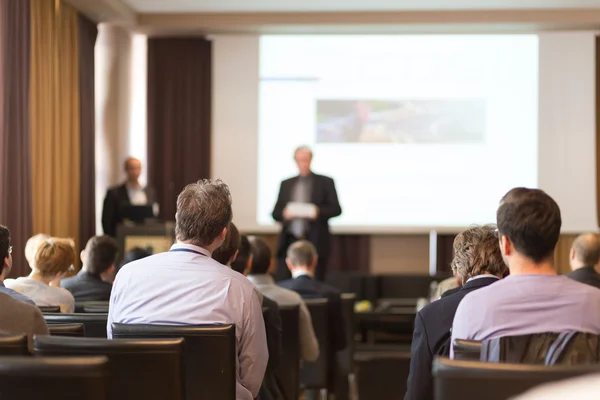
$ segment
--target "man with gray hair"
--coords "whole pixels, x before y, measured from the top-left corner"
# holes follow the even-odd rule
[[[258,293],[253,284],[242,275],[228,268],[211,258],[211,254],[223,244],[232,219],[232,200],[228,187],[222,182],[205,179],[186,186],[178,196],[175,229],[177,243],[167,252],[154,255],[130,263],[117,274],[111,296],[107,328],[108,337],[112,338],[112,323],[137,324],[184,325],[232,323],[236,326],[237,369],[236,400],[251,400],[257,397],[264,375],[268,359],[265,327]]]
[[[329,359],[331,366],[335,366],[335,353],[340,350],[346,348],[346,331],[342,313],[341,300],[341,293],[335,288],[315,279],[315,270],[318,260],[318,255],[315,246],[307,240],[302,240],[294,243],[288,248],[286,262],[291,272],[293,278],[289,280],[278,282],[281,287],[297,292],[302,298],[326,298],[328,301],[328,316],[330,336],[330,345],[329,343],[330,354],[326,355]],[[329,372],[329,386],[333,388],[335,377],[335,368],[331,367]]]
[[[338,198],[334,182],[332,178],[311,172],[311,164],[313,157],[312,151],[307,146],[300,146],[294,153],[294,158],[300,175],[284,180],[281,184],[277,201],[272,214],[273,218],[282,224],[282,228],[279,238],[277,255],[278,261],[278,268],[275,275],[277,280],[284,280],[290,277],[284,261],[288,247],[297,240],[306,239],[315,245],[319,253],[319,261],[315,270],[316,280],[323,281],[325,277],[326,267],[330,249],[329,219],[340,215],[342,211]]]
[[[596,269],[596,267],[600,260],[600,240],[597,234],[591,233],[586,233],[578,236],[573,243],[570,252],[570,264],[572,272],[566,275],[576,281],[600,288],[600,275]]]

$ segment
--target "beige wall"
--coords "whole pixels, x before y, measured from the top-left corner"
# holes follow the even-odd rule
[[[382,236],[375,235],[371,237],[371,252],[370,267],[372,273],[383,274],[429,274],[429,235],[390,235]]]

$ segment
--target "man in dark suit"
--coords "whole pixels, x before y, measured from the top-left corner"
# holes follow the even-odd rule
[[[109,236],[116,237],[116,228],[124,219],[123,212],[124,208],[131,205],[150,205],[155,204],[155,194],[153,189],[149,187],[142,187],[139,181],[142,166],[140,160],[133,158],[129,158],[124,162],[124,167],[127,177],[126,182],[118,186],[109,189],[104,199],[102,217],[102,224],[104,233]]]
[[[459,304],[466,295],[473,291],[497,282],[507,271],[498,243],[498,239],[495,227],[491,226],[479,227],[475,226],[460,233],[455,239],[453,246],[454,257],[452,263],[453,273],[462,281],[462,287],[456,292],[437,300],[425,307],[416,315],[411,350],[411,360],[410,369],[405,400],[433,400],[434,396],[431,371],[433,359],[436,355],[449,356],[450,351],[451,329],[454,317]]]
[[[600,241],[598,235],[591,233],[579,235],[573,242],[570,253],[570,264],[573,271],[566,275],[570,278],[579,282],[600,288],[600,275],[596,269],[596,265],[600,262]]]
[[[309,147],[300,147],[295,152],[294,158],[297,164],[299,172],[298,176],[282,181],[277,202],[273,211],[272,215],[275,220],[282,223],[282,229],[279,237],[278,248],[278,268],[276,274],[276,280],[288,279],[290,274],[285,264],[286,251],[290,244],[298,240],[305,239],[316,245],[319,256],[319,261],[315,273],[316,280],[323,281],[325,277],[325,271],[330,249],[331,236],[329,230],[329,219],[340,215],[342,211],[338,199],[333,179],[325,176],[314,174],[310,168],[313,155]],[[312,212],[310,216],[301,218],[294,214],[294,210],[289,203],[298,203],[311,204]]]

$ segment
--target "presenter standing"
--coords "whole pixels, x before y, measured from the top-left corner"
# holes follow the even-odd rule
[[[304,146],[295,150],[294,157],[299,172],[298,176],[285,180],[281,184],[277,202],[273,211],[272,215],[275,220],[282,223],[282,229],[279,237],[277,254],[278,260],[278,266],[276,274],[276,280],[288,279],[291,275],[285,263],[286,254],[288,246],[298,240],[305,239],[314,244],[318,253],[318,263],[315,273],[315,278],[320,281],[324,280],[326,267],[329,255],[331,237],[328,223],[329,219],[340,215],[342,211],[338,199],[333,179],[326,176],[314,174],[310,168],[313,155],[311,150]]]

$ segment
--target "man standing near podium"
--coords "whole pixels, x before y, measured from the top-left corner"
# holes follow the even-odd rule
[[[275,220],[282,223],[282,228],[279,238],[277,255],[278,259],[278,267],[276,273],[276,280],[290,279],[291,275],[285,263],[287,248],[295,241],[305,239],[314,244],[319,255],[315,276],[317,280],[324,280],[327,261],[329,256],[331,236],[329,230],[329,219],[340,215],[342,211],[338,199],[333,179],[326,176],[314,174],[311,170],[312,152],[307,146],[297,148],[293,156],[300,172],[298,176],[285,180],[281,184],[277,202],[273,211],[272,215]]]
[[[155,203],[155,194],[152,188],[142,186],[139,181],[141,173],[142,167],[140,160],[133,158],[128,158],[124,164],[124,169],[127,176],[126,182],[121,185],[111,188],[107,192],[103,205],[102,220],[102,224],[104,233],[109,236],[116,237],[116,227],[124,220],[123,211],[126,206],[138,206],[151,205]]]

